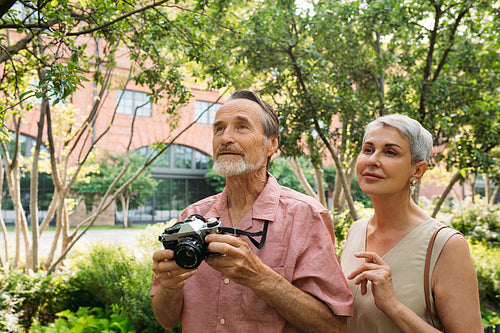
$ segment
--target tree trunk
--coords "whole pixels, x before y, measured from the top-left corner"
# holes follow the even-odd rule
[[[332,208],[333,212],[337,214],[342,212],[343,208],[343,204],[341,199],[343,190],[340,179],[339,177],[335,177],[335,183],[334,188],[332,202],[333,200],[333,206]]]
[[[344,210],[345,206],[347,200],[340,182],[340,178],[335,177],[334,205],[333,210],[336,213],[340,213]],[[356,156],[351,159],[349,165],[349,169],[347,169],[345,174],[348,184],[352,184],[353,178],[354,178],[355,170]]]
[[[350,213],[354,220],[358,220],[359,218],[358,214],[354,205],[353,199],[351,194],[350,187],[347,182],[346,176],[345,176],[343,168],[338,155],[326,137],[322,133],[319,125],[317,121],[315,121],[316,130],[320,135],[321,139],[326,146],[331,155],[334,160],[337,171],[336,177],[340,177],[340,181],[348,204]]]
[[[476,185],[477,175],[473,175],[471,178],[471,189],[472,203],[475,203],[476,189]]]
[[[22,204],[20,190],[20,185],[21,173],[19,167],[20,142],[19,138],[20,130],[20,120],[14,118],[15,128],[14,132],[15,136],[14,142],[15,144],[14,151],[11,159],[10,157],[8,149],[5,143],[2,143],[2,149],[4,154],[5,172],[9,189],[9,193],[13,202],[15,214],[15,236],[16,240],[15,249],[15,255],[13,263],[13,268],[18,268],[20,261],[21,234],[23,235],[25,248],[25,253],[28,254],[29,250],[29,244],[27,223],[25,213]],[[26,258],[26,264],[29,268],[29,258]]]
[[[55,252],[57,248],[62,229],[62,226],[58,219],[62,218],[57,213],[56,220],[56,228],[54,236],[52,242],[51,248],[44,262],[43,267],[46,271],[51,265],[54,257]],[[58,203],[60,200],[60,198],[58,198]]]
[[[376,76],[374,79],[378,93],[379,105],[379,112],[380,116],[384,116],[386,112],[385,109],[385,103],[384,99],[385,93],[385,78],[382,70],[379,76]],[[384,61],[384,56],[385,52],[382,50],[381,43],[381,37],[379,32],[375,32],[375,40],[373,44],[374,50],[378,56],[380,62],[383,63]]]
[[[457,182],[462,179],[462,176],[459,170],[452,178],[437,203],[432,214],[432,217],[435,218],[446,198],[452,189],[456,182]]]
[[[500,187],[500,185],[497,185],[495,189],[492,192],[492,193],[489,203],[491,205],[493,205],[498,194]]]
[[[300,165],[299,161],[297,157],[293,157],[288,159],[287,160],[287,161],[299,181],[300,184],[305,191],[307,195],[311,196],[319,201],[319,198],[317,194],[314,190],[310,185],[306,178]]]
[[[8,245],[7,230],[5,222],[2,215],[0,213],[0,226],[2,231],[2,235],[4,239],[4,253],[5,257],[3,259],[1,253],[0,256],[0,265],[4,268],[4,272],[8,273],[9,267],[9,256]],[[0,212],[2,208],[1,201],[2,203],[3,193],[4,171],[3,165],[3,161],[0,157],[0,189],[2,189],[2,191],[0,191]]]
[[[51,220],[54,216],[57,206],[57,204],[59,196],[59,192],[55,187],[54,191],[53,196],[48,208],[47,213],[45,217],[40,226],[39,235],[41,235],[49,225]]]
[[[491,197],[491,186],[489,176],[486,172],[484,175],[485,189],[485,194],[486,202],[489,206],[490,205]]]
[[[31,228],[32,233],[31,256],[32,259],[31,268],[35,273],[39,268],[38,249],[39,234],[38,213],[38,165],[42,141],[42,137],[44,125],[45,114],[47,111],[48,106],[49,108],[47,97],[44,97],[41,108],[40,116],[38,124],[38,136],[37,134],[35,149],[33,153],[30,182],[30,206]],[[39,75],[43,75],[40,69],[39,71]]]
[[[323,177],[324,173],[323,170],[315,166],[314,166],[316,185],[317,183],[317,191],[318,199],[325,208],[327,208],[327,204],[325,194],[325,190],[324,186]]]
[[[60,240],[61,242],[61,253],[63,253],[67,246],[70,244],[74,237],[74,234],[69,235],[69,219],[66,206],[66,196],[64,188],[61,192],[65,194],[58,196],[56,220],[56,232],[53,241],[51,249],[44,263],[44,270],[52,266],[53,260]],[[58,262],[61,262],[62,258],[58,258]]]
[[[130,226],[128,221],[129,221],[128,217],[128,213],[130,201],[130,196],[126,196],[122,193],[118,196],[122,206],[123,217],[123,221],[122,224],[124,228],[129,228]]]
[[[16,235],[16,250],[14,263],[13,267],[18,269],[20,262],[21,236],[23,236],[25,254],[29,254],[29,243],[27,222],[25,212],[22,206],[21,196],[20,191],[20,182],[21,174],[19,169],[17,166],[12,169],[11,177],[14,184],[10,191],[14,206],[15,213]],[[30,266],[31,260],[29,257],[26,257],[26,268]]]

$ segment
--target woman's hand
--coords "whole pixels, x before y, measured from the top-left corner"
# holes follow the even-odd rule
[[[375,305],[384,312],[394,309],[399,302],[396,296],[393,288],[391,268],[382,259],[378,254],[371,252],[361,252],[355,253],[355,257],[360,258],[365,258],[365,262],[348,275],[347,278],[351,280],[354,279],[355,284],[360,285],[362,295],[367,294],[367,284],[370,280],[372,293],[374,297]]]

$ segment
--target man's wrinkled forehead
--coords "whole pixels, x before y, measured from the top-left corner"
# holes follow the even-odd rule
[[[234,98],[236,99],[231,99],[227,101],[223,104],[223,106],[230,105],[234,105],[244,108],[250,107],[253,109],[258,109],[262,111],[263,111],[262,106],[258,103],[249,99],[243,98]]]
[[[234,99],[228,101],[221,106],[218,110],[216,114],[215,121],[222,115],[226,116],[230,115],[231,116],[237,117],[241,116],[244,117],[253,118],[256,114],[261,120],[265,116],[265,112],[259,104],[253,101],[246,99]]]

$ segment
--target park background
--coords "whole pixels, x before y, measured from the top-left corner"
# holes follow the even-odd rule
[[[354,166],[365,124],[379,115],[402,112],[420,121],[434,136],[435,150],[431,159],[432,167],[419,185],[414,197],[431,215],[463,232],[469,240],[478,275],[484,326],[500,322],[499,176],[500,8],[498,1],[222,1],[52,1],[7,1],[1,5],[0,99],[1,147],[1,225],[2,233],[0,292],[1,331],[64,332],[73,328],[119,331],[157,332],[159,328],[150,310],[151,252],[158,248],[157,235],[186,205],[222,190],[223,180],[211,172],[211,121],[219,105],[236,89],[252,89],[276,107],[281,124],[282,144],[270,170],[280,183],[315,197],[332,212],[339,254],[351,221],[370,214],[370,201],[357,187]],[[88,229],[103,228],[144,228],[137,243],[129,247],[98,245],[83,249],[77,246]],[[41,235],[54,230],[49,252],[39,252]]]

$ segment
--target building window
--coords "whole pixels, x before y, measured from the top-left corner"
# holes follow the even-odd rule
[[[147,94],[143,92],[134,91],[130,90],[117,90],[117,105],[118,103],[117,112],[119,114],[129,115],[133,115],[137,107],[137,116],[148,117],[152,117],[152,105],[150,100]]]
[[[20,155],[26,157],[31,157],[32,151],[36,145],[36,139],[30,136],[25,135],[20,133],[19,137],[20,149]],[[11,139],[6,142],[7,149],[11,157],[14,152],[15,148],[15,134],[11,132],[9,135]],[[44,144],[42,144],[40,150],[48,154],[48,150]],[[41,158],[43,159],[43,154]]]
[[[210,156],[202,152],[187,146],[181,145],[172,145],[161,155],[153,162],[152,166],[156,168],[167,169],[186,170],[191,174],[193,173],[187,170],[199,171],[208,170],[210,166],[211,160]],[[151,154],[151,147],[143,147],[135,150],[143,155],[147,155]]]
[[[199,119],[197,121],[198,124],[209,124],[211,125],[214,121],[216,112],[222,104],[204,101],[197,101],[199,100],[195,101],[195,119]]]
[[[163,154],[158,157],[152,165],[152,176],[159,182],[151,197],[147,199],[143,205],[135,209],[129,210],[129,219],[136,223],[149,223],[169,220],[178,217],[181,211],[189,205],[199,200],[215,194],[215,190],[207,183],[204,177],[210,166],[211,160],[210,156],[190,147],[181,145],[171,145]],[[154,154],[151,147],[143,147],[136,150],[142,154],[147,155]],[[122,218],[122,213],[117,213],[118,219]]]
[[[201,170],[205,170],[209,169],[209,168],[211,161],[210,157],[198,151],[195,151],[194,154],[194,165],[195,169]]]
[[[214,189],[203,179],[187,179],[166,178],[162,179],[158,179],[158,185],[151,198],[147,199],[144,205],[134,210],[129,213],[129,218],[136,223],[164,222],[178,217],[182,210],[188,206],[188,205],[215,194]]]

